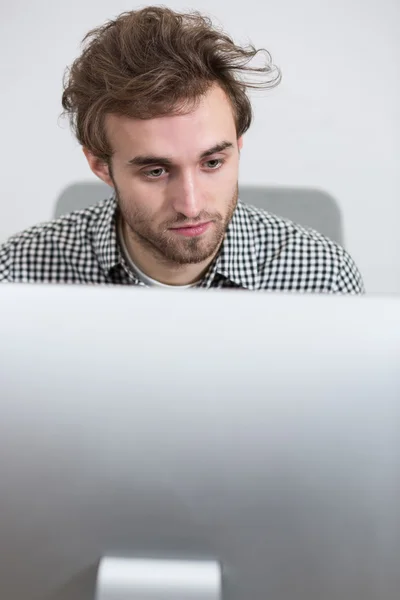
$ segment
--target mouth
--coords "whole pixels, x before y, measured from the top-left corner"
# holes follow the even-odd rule
[[[213,221],[208,221],[210,222],[199,223],[191,225],[187,225],[183,227],[171,228],[171,230],[180,235],[187,237],[193,237],[201,235],[206,232],[211,225]]]

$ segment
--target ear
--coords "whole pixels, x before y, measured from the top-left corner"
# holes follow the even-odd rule
[[[88,162],[89,166],[93,173],[109,186],[114,187],[109,168],[108,164],[103,160],[93,155],[91,151],[88,148],[84,147],[82,149]]]
[[[239,151],[241,151],[243,144],[243,136],[241,136],[240,138],[239,136],[237,143],[238,143],[238,147]]]

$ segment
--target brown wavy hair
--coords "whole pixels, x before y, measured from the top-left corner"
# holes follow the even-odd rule
[[[272,62],[271,56],[266,49],[256,50],[252,44],[244,47],[236,45],[229,35],[212,25],[211,19],[195,11],[187,13],[178,13],[166,7],[152,6],[138,10],[126,12],[87,33],[82,42],[84,46],[83,52],[64,73],[62,105],[78,141],[96,156],[108,162],[113,154],[105,136],[104,119],[108,113],[146,119],[172,114],[182,114],[194,109],[200,99],[214,83],[220,84],[232,104],[238,138],[247,131],[252,121],[252,107],[246,92],[247,88],[262,89],[276,86],[281,78],[281,72]],[[264,56],[263,64],[257,67],[248,65],[259,52]],[[261,81],[245,81],[243,77],[249,71],[261,77]]]

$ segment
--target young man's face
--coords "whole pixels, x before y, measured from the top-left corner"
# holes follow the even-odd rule
[[[128,233],[137,244],[157,258],[170,264],[187,264],[202,263],[216,254],[223,240],[225,232],[237,203],[238,195],[238,179],[239,151],[242,145],[242,139],[237,140],[235,123],[231,106],[224,92],[218,87],[213,87],[202,99],[197,108],[189,114],[142,120],[112,115],[106,117],[106,131],[113,153],[110,172],[106,166],[100,167],[88,158],[91,168],[103,179],[115,188],[121,213]]]

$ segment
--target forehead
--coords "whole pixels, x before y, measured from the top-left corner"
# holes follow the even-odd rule
[[[180,158],[185,158],[196,155],[204,149],[212,146],[222,139],[227,139],[233,143],[236,138],[236,129],[234,116],[231,103],[221,88],[215,86],[204,95],[194,110],[187,114],[160,117],[144,120],[114,115],[107,115],[105,123],[107,138],[113,150],[114,156],[120,155],[124,160],[134,153],[155,153]]]

